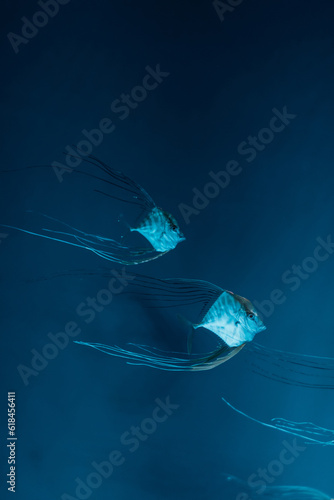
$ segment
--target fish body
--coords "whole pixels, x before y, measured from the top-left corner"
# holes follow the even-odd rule
[[[257,313],[250,301],[231,292],[227,291],[223,291],[206,313],[201,321],[197,324],[193,325],[194,329],[203,327],[213,332],[219,337],[230,347],[237,347],[247,342],[251,342],[255,335],[266,328]]]
[[[137,228],[131,228],[131,231],[136,231],[143,235],[151,244],[157,252],[167,252],[175,248],[179,242],[184,241],[185,238],[181,231],[175,218],[170,214],[155,206],[148,215],[144,219]]]

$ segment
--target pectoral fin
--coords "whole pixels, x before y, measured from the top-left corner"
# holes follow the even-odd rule
[[[187,339],[187,348],[188,354],[191,354],[192,351],[193,339],[196,326],[187,319],[182,316],[183,315],[178,315],[178,319],[186,326],[188,330]]]
[[[191,354],[192,352],[193,339],[195,330],[196,329],[192,328],[191,329],[188,334],[187,339],[187,348],[188,354]]]

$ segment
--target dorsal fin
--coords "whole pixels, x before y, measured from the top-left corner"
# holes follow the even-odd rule
[[[205,302],[199,314],[198,319],[198,323],[202,323],[201,322],[213,305],[217,300],[224,292],[224,290],[220,289],[216,291],[212,291]]]

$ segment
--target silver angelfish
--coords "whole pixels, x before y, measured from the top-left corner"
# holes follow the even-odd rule
[[[88,250],[107,260],[126,265],[139,264],[153,260],[172,250],[181,242],[186,240],[176,220],[172,215],[158,207],[146,190],[123,173],[112,168],[91,154],[84,159],[86,165],[95,167],[97,173],[77,169],[73,170],[74,174],[87,176],[103,183],[105,190],[93,189],[97,193],[135,206],[140,210],[135,227],[131,227],[127,224],[131,232],[139,232],[150,245],[142,247],[126,245],[121,242],[103,235],[91,234],[70,225],[58,219],[45,214],[31,211],[26,211],[42,218],[37,224],[38,230],[27,229],[10,225],[0,224],[0,226],[18,230],[25,233],[38,236]],[[45,227],[45,222],[49,222],[49,227]],[[43,168],[38,166],[29,168]],[[53,168],[48,165],[44,168]]]
[[[130,228],[130,232],[138,232],[148,240],[156,251],[159,252],[165,253],[175,248],[179,242],[186,240],[181,231],[175,218],[170,214],[155,206],[136,228]]]
[[[191,322],[186,318],[185,323],[191,327],[188,337],[188,355],[192,350],[194,332],[201,328],[211,332],[219,338],[220,342],[218,349],[205,356],[200,357],[193,355],[189,358],[180,358],[181,353],[177,353],[179,357],[171,359],[170,353],[158,351],[146,346],[134,345],[137,351],[121,349],[117,347],[91,344],[86,344],[104,351],[109,354],[123,357],[133,364],[141,364],[158,368],[173,370],[205,370],[213,368],[228,360],[245,347],[247,351],[246,364],[254,372],[266,378],[282,383],[302,387],[316,389],[334,389],[334,358],[291,352],[267,347],[259,344],[253,340],[256,334],[265,330],[265,326],[257,311],[249,300],[205,281],[181,279],[156,279],[137,275],[135,282],[138,288],[138,295],[142,295],[147,300],[158,303],[159,307],[171,307],[195,303],[200,307],[197,321]]]
[[[247,342],[251,342],[256,334],[266,329],[263,323],[251,302],[243,297],[226,290],[224,290],[209,308],[200,322],[192,325],[194,330],[202,327],[206,328],[214,333],[230,347],[237,347]]]
[[[157,303],[157,307],[170,307],[194,304],[198,304],[199,308],[198,321],[192,323],[187,318],[183,320],[192,328],[188,337],[188,358],[184,358],[182,353],[163,351],[138,344],[131,344],[132,350],[96,343],[80,342],[76,343],[94,348],[113,356],[125,358],[129,364],[141,365],[171,371],[195,371],[211,369],[235,356],[246,344],[252,341],[255,335],[266,328],[250,301],[238,295],[205,281],[186,279],[157,279],[139,275],[135,275],[135,280],[131,283],[130,288],[135,288],[138,295],[144,300]],[[191,354],[193,332],[199,328],[203,328],[219,337],[219,344],[216,350],[202,355]],[[105,277],[108,273],[101,272]],[[88,274],[102,274],[94,272]]]

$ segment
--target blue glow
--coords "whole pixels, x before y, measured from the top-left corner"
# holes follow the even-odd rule
[[[225,398],[221,398],[231,409],[250,420],[251,420],[263,426],[273,429],[279,430],[285,433],[303,438],[307,443],[332,446],[334,445],[334,430],[330,430],[316,425],[310,422],[295,422],[280,418],[273,418],[269,424],[252,417],[238,409],[228,402]]]

